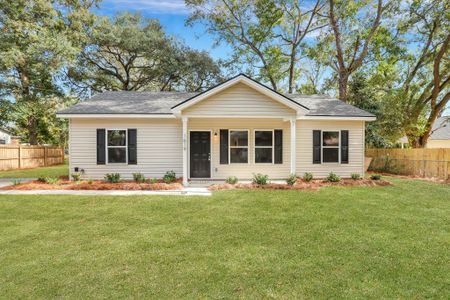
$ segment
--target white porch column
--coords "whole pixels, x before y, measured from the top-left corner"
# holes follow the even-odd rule
[[[183,143],[182,141],[183,147],[183,184],[184,186],[188,186],[188,168],[187,164],[188,150],[188,118],[186,117],[182,117],[182,135]]]
[[[290,147],[291,152],[290,159],[290,173],[292,174],[296,174],[296,127],[296,123],[297,121],[295,117],[294,118],[290,120]]]

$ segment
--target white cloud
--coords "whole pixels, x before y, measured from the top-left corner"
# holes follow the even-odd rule
[[[130,10],[140,10],[145,11],[150,13],[161,14],[185,14],[189,13],[189,11],[185,4],[184,0],[106,0],[101,3],[102,7],[114,6],[115,9]]]

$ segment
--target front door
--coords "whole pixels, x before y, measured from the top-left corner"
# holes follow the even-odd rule
[[[209,131],[190,131],[190,178],[210,178],[211,174],[211,158],[210,147],[211,149],[210,133]]]

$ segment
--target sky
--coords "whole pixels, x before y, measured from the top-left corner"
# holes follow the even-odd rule
[[[178,40],[184,41],[189,47],[206,51],[215,59],[226,58],[231,52],[230,48],[224,44],[217,47],[213,47],[214,37],[206,33],[202,25],[198,23],[192,27],[184,25],[188,17],[190,12],[185,5],[184,0],[104,0],[99,4],[99,8],[94,10],[97,15],[112,16],[118,13],[128,11],[141,13],[143,16],[159,20],[167,33],[171,35],[176,36]]]

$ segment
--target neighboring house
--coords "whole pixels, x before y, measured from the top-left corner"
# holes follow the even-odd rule
[[[429,138],[427,143],[426,148],[450,148],[450,116],[444,116],[437,119],[434,124],[432,128],[431,134]]]
[[[1,128],[0,129],[0,144],[10,144],[11,142],[11,140],[12,134],[8,131]]]
[[[119,172],[123,178],[132,178],[132,173],[141,172],[147,177],[162,177],[166,171],[173,170],[183,178],[184,185],[190,180],[222,180],[234,175],[241,179],[251,179],[254,173],[268,174],[270,179],[283,179],[294,173],[301,175],[309,171],[316,177],[325,177],[332,171],[343,177],[350,177],[351,173],[364,174],[364,142],[365,122],[375,120],[374,115],[331,97],[314,95],[281,94],[242,74],[201,93],[169,92],[107,92],[94,96],[89,100],[59,112],[57,116],[69,119],[69,163],[71,172],[78,170],[83,172],[85,178],[103,178],[105,173]]]

